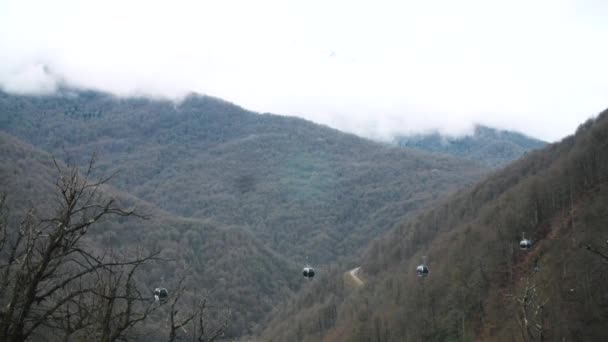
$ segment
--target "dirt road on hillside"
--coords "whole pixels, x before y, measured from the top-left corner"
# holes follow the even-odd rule
[[[358,286],[360,286],[364,285],[364,282],[358,277],[357,273],[359,272],[360,268],[361,267],[356,267],[348,272],[348,274],[352,279],[354,283]]]

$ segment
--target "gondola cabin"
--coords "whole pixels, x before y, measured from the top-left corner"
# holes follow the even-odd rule
[[[314,269],[311,267],[305,267],[302,272],[303,276],[306,278],[310,279],[314,277],[315,273]]]
[[[418,266],[417,266],[416,270],[417,276],[421,277],[425,277],[429,275],[429,267],[423,264]]]
[[[525,234],[525,232],[522,232],[521,240],[520,241],[519,245],[521,250],[530,250],[532,247],[532,241],[528,239],[526,239]]]
[[[156,288],[154,292],[154,297],[156,301],[163,301],[167,299],[168,297],[168,293],[167,289],[163,288]]]
[[[525,250],[530,250],[532,247],[532,241],[527,239],[522,239],[519,244],[520,248],[520,249]]]

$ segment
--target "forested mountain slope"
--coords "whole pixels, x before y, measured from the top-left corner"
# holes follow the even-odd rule
[[[215,308],[210,317],[219,318],[230,310],[230,321],[227,336],[238,336],[250,330],[273,308],[299,288],[299,266],[292,264],[269,249],[249,232],[235,226],[223,226],[208,220],[177,217],[135,197],[108,186],[104,188],[104,197],[113,197],[122,207],[135,207],[138,212],[147,215],[149,219],[119,218],[107,219],[99,222],[87,234],[89,247],[99,250],[109,249],[123,253],[142,247],[148,251],[161,251],[161,257],[166,260],[149,265],[141,275],[151,294],[155,287],[165,287],[174,292],[181,276],[186,276],[184,286],[189,293],[210,293],[209,300]],[[0,132],[0,194],[6,194],[11,217],[15,219],[23,218],[24,212],[34,207],[38,216],[45,217],[56,205],[54,185],[59,175],[50,155],[5,133]],[[160,317],[162,324],[151,318],[137,328],[147,341],[166,340],[166,317]],[[192,305],[186,304],[188,310]]]
[[[608,234],[608,110],[579,127],[575,135],[531,153],[475,185],[449,197],[441,204],[403,225],[371,245],[361,260],[361,272],[367,282],[361,289],[345,287],[341,269],[312,284],[285,308],[277,311],[274,319],[261,336],[263,341],[473,341],[607,341],[608,303],[605,286],[608,275]],[[417,277],[414,270],[426,255],[431,274],[425,278]],[[530,251],[519,250],[522,231],[535,242]]]
[[[266,114],[260,115],[214,98],[192,95],[180,103],[140,98],[119,99],[106,94],[89,91],[64,90],[58,95],[41,97],[0,94],[0,128],[54,155],[68,155],[83,163],[93,151],[97,151],[101,172],[117,173],[112,185],[178,216],[209,219],[221,225],[236,225],[250,231],[262,242],[287,258],[302,262],[307,255],[313,263],[325,263],[351,254],[443,193],[453,191],[479,177],[486,169],[477,164],[445,156],[432,156],[426,153],[379,144],[299,119]]]
[[[529,151],[541,148],[547,144],[544,142],[524,135],[516,132],[497,129],[481,125],[476,125],[472,135],[456,136],[448,136],[437,133],[411,135],[407,136],[399,136],[395,138],[395,142],[400,146],[409,147],[431,152],[442,153],[477,161],[489,167],[499,167],[507,164],[519,158]]]

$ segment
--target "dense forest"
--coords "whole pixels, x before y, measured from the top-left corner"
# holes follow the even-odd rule
[[[168,340],[197,335],[196,317],[201,318],[199,331],[221,331],[223,338],[243,337],[277,341],[315,340],[443,340],[505,337],[517,323],[490,329],[502,305],[517,307],[512,303],[498,301],[496,293],[517,299],[517,287],[525,283],[520,266],[530,261],[543,271],[545,259],[529,257],[524,262],[515,245],[522,230],[536,242],[550,234],[540,227],[564,210],[562,197],[552,197],[550,209],[540,202],[544,181],[560,182],[563,160],[572,148],[588,153],[580,138],[600,124],[588,123],[577,136],[528,155],[499,171],[490,171],[496,164],[491,153],[464,157],[378,143],[295,118],[253,113],[219,99],[193,94],[179,103],[145,98],[119,98],[99,92],[64,89],[51,96],[20,96],[0,92],[0,192],[6,196],[0,209],[9,232],[26,218],[43,223],[58,212],[57,190],[67,173],[88,179],[106,179],[96,192],[101,203],[114,203],[120,208],[135,208],[136,215],[109,215],[91,223],[75,241],[82,243],[96,256],[119,250],[137,265],[133,280],[109,282],[117,290],[135,287],[143,300],[132,312],[144,313],[146,319],[116,332],[115,337],[137,340]],[[91,336],[122,324],[85,315],[84,327],[70,336]],[[157,287],[169,288],[171,301],[149,312],[144,304]],[[410,271],[424,254],[428,257],[432,275],[422,283]],[[313,281],[302,281],[300,271],[304,262],[317,266],[317,275]],[[344,272],[360,264],[363,287],[354,282]],[[576,207],[586,198],[572,184],[569,204]],[[536,196],[534,222],[526,210],[531,192]],[[37,334],[69,328],[45,325]],[[525,139],[519,148],[526,151],[538,147]],[[74,330],[72,319],[54,318]],[[492,240],[494,229],[499,224],[501,240]],[[601,248],[590,244],[589,259]],[[597,172],[598,161],[584,166]],[[501,136],[521,137],[515,133],[501,132]],[[154,258],[137,261],[139,255],[150,255]],[[533,191],[528,189],[531,176],[535,178]],[[93,291],[102,301],[112,298]],[[531,256],[543,249],[536,244]],[[500,158],[517,158],[518,152]],[[115,308],[129,308],[128,301]],[[94,284],[96,277],[82,280]]]
[[[179,217],[168,213],[151,204],[104,184],[99,191],[103,199],[111,199],[122,208],[134,208],[145,217],[108,217],[99,220],[88,229],[83,241],[93,251],[101,255],[115,250],[129,255],[140,249],[149,253],[160,252],[158,260],[140,267],[138,280],[142,285],[140,289],[150,297],[155,288],[164,287],[174,291],[178,288],[179,280],[184,278],[182,286],[186,290],[186,297],[196,294],[208,294],[215,309],[213,315],[220,318],[230,311],[230,324],[225,332],[227,336],[235,336],[247,331],[277,303],[283,300],[299,287],[298,278],[292,275],[300,273],[297,267],[266,247],[248,231],[236,226],[223,226],[207,220]],[[42,221],[53,216],[59,205],[55,183],[65,175],[55,169],[52,156],[3,133],[0,133],[0,185],[6,196],[3,213],[14,228],[34,209],[36,219]],[[143,335],[142,340],[162,340],[168,333],[166,317],[151,319],[134,332],[135,336]],[[62,165],[60,170],[65,170],[68,165]],[[1,257],[6,257],[6,251],[2,251]]]
[[[503,166],[519,158],[531,150],[542,148],[546,143],[537,139],[526,136],[521,133],[496,129],[481,125],[476,125],[472,134],[460,136],[454,136],[444,135],[436,132],[425,134],[416,134],[404,136],[397,136],[394,140],[397,145],[407,147],[419,149],[426,151],[451,155],[477,161],[489,167],[498,167]]]
[[[549,342],[608,341],[608,46],[608,1],[391,1],[144,1],[0,1],[0,342]]]
[[[446,156],[435,156],[409,149],[401,149],[363,139],[299,119],[267,114],[256,114],[215,98],[193,95],[179,103],[141,98],[118,98],[99,92],[66,90],[58,95],[43,97],[0,94],[0,127],[8,133],[56,156],[68,156],[79,164],[84,164],[92,153],[96,151],[100,173],[116,174],[110,184],[175,215],[212,220],[223,225],[236,225],[250,231],[268,246],[291,260],[325,263],[350,255],[383,232],[387,231],[442,193],[469,184],[487,171],[482,165]]]
[[[306,261],[318,265],[321,274],[332,268],[331,263],[347,264],[372,240],[429,205],[443,194],[466,186],[487,172],[481,164],[376,143],[299,119],[250,112],[218,99],[197,95],[190,96],[180,103],[142,98],[118,98],[103,93],[65,89],[53,96],[22,96],[0,93],[1,192],[6,195],[5,211],[14,224],[34,207],[40,219],[52,214],[57,188],[53,185],[62,174],[52,163],[57,160],[61,169],[86,169],[91,157],[96,156],[91,177],[113,176],[101,188],[107,198],[113,198],[127,207],[143,208],[147,219],[109,216],[93,225],[82,241],[90,241],[95,250],[130,250],[138,246],[151,253],[157,251],[165,262],[144,266],[138,277],[149,293],[158,285],[173,289],[183,276],[186,293],[209,292],[216,308],[230,312],[230,323],[225,332],[229,338],[257,331],[269,313],[302,287],[299,270]],[[142,331],[156,331],[150,321]]]
[[[273,320],[261,335],[264,341],[599,341],[607,339],[608,299],[604,290],[608,276],[607,213],[608,195],[608,110],[579,127],[575,135],[527,155],[469,188],[460,191],[371,244],[361,259],[361,272],[366,284],[358,287],[348,282],[343,270],[338,270],[303,289],[285,308],[278,309]],[[429,277],[418,277],[415,270],[425,255],[430,272]],[[533,243],[532,250],[521,250],[519,245],[523,232]]]

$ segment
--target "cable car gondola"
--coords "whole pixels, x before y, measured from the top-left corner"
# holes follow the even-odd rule
[[[416,271],[418,277],[425,277],[429,275],[430,271],[429,272],[429,268],[426,264],[426,257],[423,257],[423,263],[417,266]]]
[[[154,292],[154,295],[155,301],[162,301],[166,300],[168,296],[168,292],[166,288],[156,288]]]
[[[313,278],[315,274],[315,270],[312,267],[308,266],[306,267],[304,267],[302,273],[305,278],[311,279]]]
[[[417,275],[420,277],[425,277],[429,275],[429,269],[427,265],[421,264],[422,265],[418,265],[416,269]]]
[[[522,233],[522,238],[519,244],[521,250],[530,250],[532,247],[532,241],[528,239],[525,238],[525,233]]]

